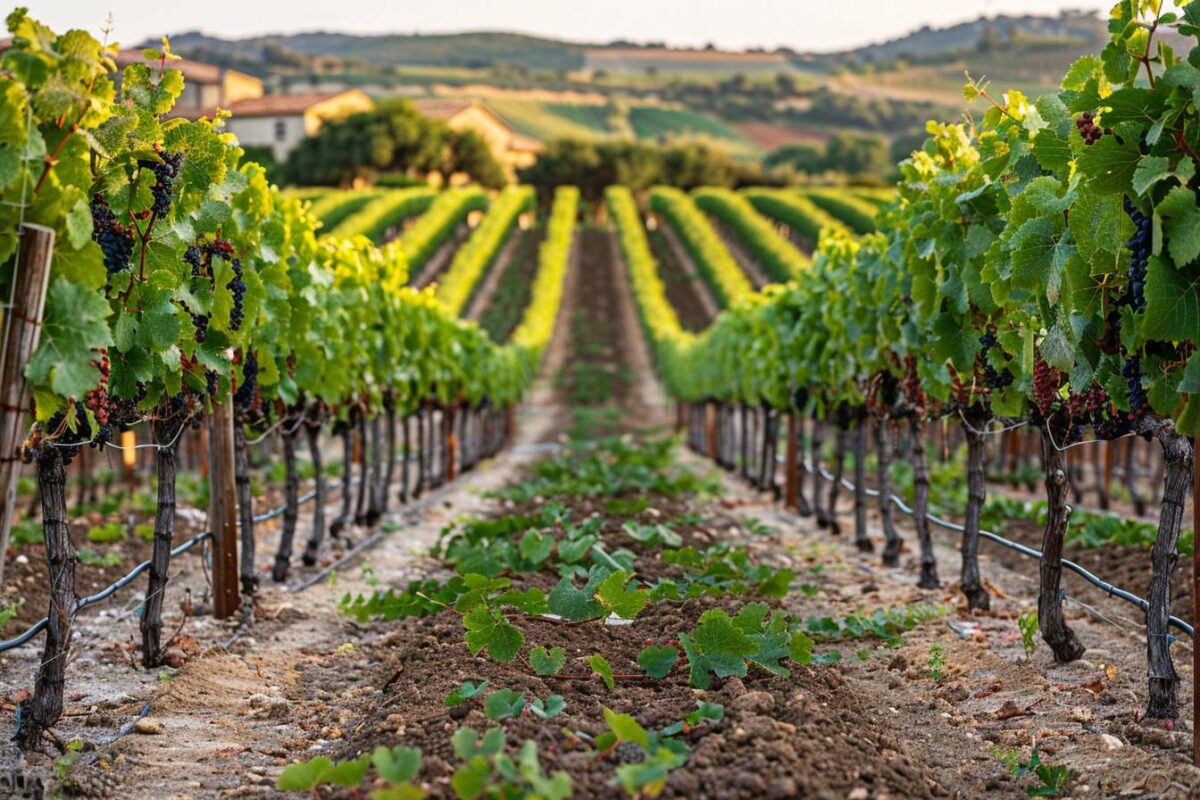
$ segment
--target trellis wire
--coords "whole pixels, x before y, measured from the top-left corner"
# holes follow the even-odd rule
[[[1071,560],[1061,559],[1063,567],[1075,573],[1089,583],[1111,595],[1137,606],[1144,612],[1149,612],[1149,602],[1139,596],[1105,581]],[[1042,556],[1041,551],[1012,541],[996,533],[981,529],[979,535],[984,538],[1008,548],[1028,557],[1040,560]],[[927,513],[926,518],[936,526],[960,533],[966,532],[964,526],[943,519],[932,513]],[[1169,616],[1169,624],[1194,639],[1194,626],[1175,616]],[[806,471],[827,481],[833,481],[834,476],[822,467],[814,468],[810,461],[801,461]],[[903,513],[913,517],[915,511],[896,495],[890,492],[888,500]],[[849,491],[855,491],[855,484],[843,477],[839,483]],[[868,496],[879,497],[880,491],[864,486],[863,490]],[[783,463],[783,458],[777,456],[776,463]],[[1072,508],[1068,505],[1068,516]]]

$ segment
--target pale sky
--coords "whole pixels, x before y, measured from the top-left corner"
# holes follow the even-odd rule
[[[363,34],[456,32],[468,30],[509,30],[586,42],[602,42],[622,38],[636,41],[663,40],[674,46],[700,46],[710,41],[727,48],[788,46],[798,50],[839,50],[896,37],[927,24],[938,27],[975,18],[981,14],[1057,13],[1060,8],[1107,10],[1113,0],[867,0],[589,0],[291,0],[22,0],[34,16],[58,30],[81,27],[98,33],[109,10],[115,21],[114,39],[129,45],[150,37],[196,29],[224,37],[322,30]]]

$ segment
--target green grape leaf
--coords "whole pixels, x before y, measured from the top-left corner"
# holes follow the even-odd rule
[[[513,689],[504,688],[490,694],[484,701],[483,706],[486,716],[493,721],[499,721],[509,717],[514,717],[520,714],[526,703],[523,697]]]
[[[1181,267],[1189,264],[1200,256],[1200,208],[1197,208],[1195,191],[1178,185],[1170,191],[1156,209],[1156,214],[1164,218],[1163,227],[1171,257]]]
[[[463,617],[463,622],[466,629],[466,642],[470,651],[474,656],[486,648],[491,658],[503,662],[511,662],[522,647],[524,638],[520,630],[508,623],[500,612],[493,612],[482,606],[473,610]]]
[[[580,590],[569,577],[562,578],[551,591],[547,597],[550,612],[570,621],[579,621],[601,617],[604,613],[604,607],[593,597],[596,591],[604,580],[612,573],[606,568],[595,566],[589,571],[586,585]]]
[[[603,606],[606,611],[624,619],[634,620],[648,603],[650,593],[649,589],[629,589],[628,586],[631,582],[631,574],[624,569],[610,574],[599,586],[594,596]]]
[[[604,711],[605,721],[620,742],[631,742],[638,745],[649,750],[650,742],[647,731],[630,715],[617,713],[605,706]]]
[[[611,691],[615,689],[615,681],[612,668],[608,661],[600,654],[595,654],[588,658],[589,665],[596,674],[601,677],[607,688]]]
[[[636,659],[638,664],[646,674],[653,678],[662,679],[672,670],[679,657],[679,652],[675,647],[667,646],[662,647],[651,645],[641,649]]]
[[[463,726],[456,731],[451,737],[452,750],[460,759],[469,760],[478,757],[493,757],[504,749],[505,738],[503,729],[498,727],[489,730],[481,736],[478,732],[471,728]]]
[[[1200,329],[1200,273],[1190,279],[1164,259],[1152,255],[1149,261],[1145,290],[1147,305],[1141,324],[1142,334],[1147,340],[1180,341],[1195,336],[1195,332]]]
[[[473,756],[461,767],[455,771],[451,778],[451,785],[460,800],[474,800],[484,793],[488,786],[492,771],[490,764],[483,756]]]
[[[39,345],[25,371],[26,377],[35,383],[48,383],[52,391],[60,397],[82,397],[99,382],[99,371],[92,363],[95,349],[113,345],[112,337],[106,321],[111,310],[103,297],[83,286],[64,281],[56,281],[50,286]]]
[[[422,763],[422,752],[420,748],[397,746],[390,749],[381,745],[375,749],[371,759],[381,779],[394,784],[404,783],[412,780],[419,771]]]
[[[556,694],[552,694],[543,700],[539,698],[534,700],[529,706],[532,713],[540,719],[550,719],[560,714],[565,708],[565,699],[560,695]]]
[[[554,647],[549,650],[542,645],[538,645],[530,651],[529,659],[530,665],[534,672],[541,676],[552,676],[561,671],[565,661],[565,649],[561,647]]]
[[[703,614],[697,627],[690,633],[681,633],[679,639],[689,661],[691,686],[706,690],[711,684],[709,673],[714,673],[721,678],[732,676],[745,676],[747,670],[745,658],[757,652],[757,646],[729,617],[722,609],[711,609]]]
[[[549,612],[549,606],[544,592],[535,586],[523,591],[510,590],[495,598],[495,604],[512,606],[532,615],[541,615]]]
[[[333,785],[350,788],[358,786],[366,775],[371,761],[371,754],[365,754],[354,760],[335,762],[326,757],[317,757],[309,761],[294,763],[284,769],[277,781],[277,789],[281,791],[306,791],[322,785]]]
[[[468,700],[481,694],[488,687],[488,681],[484,680],[477,684],[468,681],[464,682],[447,696],[444,702],[447,707],[455,707],[460,705]]]

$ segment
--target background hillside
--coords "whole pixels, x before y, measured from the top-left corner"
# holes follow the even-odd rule
[[[929,117],[954,118],[962,111],[961,90],[965,72],[989,79],[997,89],[1018,88],[1033,96],[1053,89],[1066,68],[1078,55],[1098,49],[1106,34],[1104,21],[1090,14],[1065,11],[1056,16],[999,16],[937,29],[926,27],[895,39],[841,52],[807,53],[785,49],[731,52],[714,49],[673,49],[660,42],[573,42],[506,32],[364,36],[319,32],[229,40],[188,31],[171,37],[174,50],[188,57],[231,67],[262,77],[273,92],[295,92],[359,86],[373,96],[458,97],[483,102],[519,134],[544,143],[565,138],[587,141],[630,139],[663,142],[702,139],[718,144],[738,159],[758,159],[791,147],[775,161],[801,163],[812,155],[805,150],[796,162],[795,147],[819,150],[838,132],[876,135],[902,155],[918,138]]]

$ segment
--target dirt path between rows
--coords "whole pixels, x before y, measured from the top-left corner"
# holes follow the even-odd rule
[[[772,282],[755,258],[750,255],[736,235],[729,228],[710,216],[709,220],[727,250],[757,290]]]
[[[520,244],[525,237],[538,235],[535,229],[528,230],[514,229],[510,233],[500,251],[488,267],[481,285],[477,288],[464,316],[466,319],[477,321],[483,312],[491,302]]]
[[[433,283],[450,262],[457,250],[470,234],[472,230],[465,223],[461,223],[422,268],[418,275],[410,279],[410,284],[415,288],[421,289]]]
[[[686,249],[671,226],[661,221],[659,229],[674,255],[675,261],[687,275],[696,296],[703,308],[710,321],[716,318],[720,310],[719,306],[708,283],[701,275]]]

